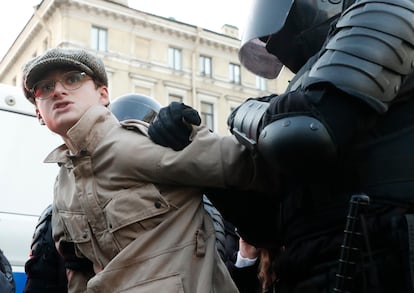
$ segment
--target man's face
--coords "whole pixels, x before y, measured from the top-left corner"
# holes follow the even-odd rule
[[[64,137],[69,129],[74,125],[91,106],[98,105],[107,105],[109,101],[107,86],[101,86],[97,88],[92,78],[83,74],[82,80],[78,80],[80,72],[71,71],[68,75],[68,70],[56,70],[51,71],[38,82],[36,88],[41,91],[44,90],[47,94],[40,95],[39,98],[35,98],[36,106],[36,112],[39,118],[42,118],[45,123],[50,130]],[[73,81],[80,82],[80,87],[72,90],[68,84]]]

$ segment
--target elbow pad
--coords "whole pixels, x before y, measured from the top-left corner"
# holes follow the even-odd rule
[[[337,149],[327,129],[320,121],[313,117],[309,116],[292,116],[277,120],[267,125],[261,132],[259,137],[257,146],[258,152],[268,164],[270,167],[279,172],[286,173],[301,173],[319,166],[327,166],[335,161],[337,154]]]
[[[262,119],[265,113],[269,106],[269,103],[253,99],[250,99],[245,102],[234,111],[231,115],[228,120],[228,124],[230,128],[231,133],[234,134],[238,141],[245,146],[251,151],[255,151],[260,130]]]
[[[327,82],[347,93],[363,100],[379,113],[386,112],[390,103],[395,99],[406,77],[413,72],[414,56],[414,2],[407,0],[394,0],[385,2],[376,0],[364,0],[356,2],[345,11],[337,23],[335,32],[319,54],[319,58],[313,65],[304,83],[305,88],[317,83]]]

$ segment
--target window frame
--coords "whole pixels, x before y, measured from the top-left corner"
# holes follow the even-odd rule
[[[229,63],[229,81],[232,83],[237,84],[241,84],[241,66],[238,64],[233,63]]]
[[[212,57],[204,55],[200,55],[199,58],[200,74],[207,77],[212,77]]]
[[[267,89],[267,80],[264,78],[260,76],[257,76],[256,74],[256,85],[257,89],[258,89],[262,91],[266,91]]]
[[[203,122],[207,127],[213,131],[215,131],[215,104],[212,102],[205,100],[201,100],[200,103],[200,109],[199,113],[201,118]],[[204,107],[202,106],[211,106],[211,111],[209,112],[204,111]],[[209,125],[210,123],[208,122],[211,122],[211,125]]]
[[[182,49],[181,49],[174,47],[169,47],[168,50],[168,64],[169,68],[170,68],[177,71],[181,71],[182,69]]]
[[[107,52],[108,48],[108,30],[105,28],[98,26],[93,25],[91,29],[91,48],[97,51],[106,52]]]

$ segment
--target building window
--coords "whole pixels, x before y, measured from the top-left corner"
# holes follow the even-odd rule
[[[182,54],[181,50],[176,48],[170,47],[168,51],[168,57],[169,67],[175,70],[182,70]]]
[[[210,77],[212,76],[212,61],[211,57],[204,56],[200,56],[199,60],[200,62],[200,74],[205,76]]]
[[[240,84],[241,82],[240,65],[235,64],[231,63],[229,65],[229,78],[230,82],[237,84]]]
[[[267,90],[267,86],[266,79],[262,78],[264,77],[256,76],[256,87],[260,90],[264,91]]]
[[[214,105],[211,103],[201,101],[201,108],[200,115],[204,123],[209,129],[214,130]]]
[[[107,50],[107,34],[108,34],[106,29],[94,26],[93,25],[91,32],[91,48],[95,50],[100,51],[106,52]]]
[[[179,95],[173,94],[169,94],[169,101],[170,103],[174,101],[175,102],[177,102],[182,103],[183,101],[183,97]]]

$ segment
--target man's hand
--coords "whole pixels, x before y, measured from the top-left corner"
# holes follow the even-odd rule
[[[151,139],[156,143],[163,146],[172,148],[176,151],[182,150],[184,148],[190,143],[190,137],[192,130],[192,125],[201,125],[201,118],[196,110],[182,103],[176,102],[171,102],[169,106],[161,108],[155,120],[149,125],[148,133]]]
[[[259,253],[259,249],[258,249],[254,246],[248,243],[244,240],[241,237],[239,240],[239,247],[240,255],[244,258],[254,259],[258,257]]]

